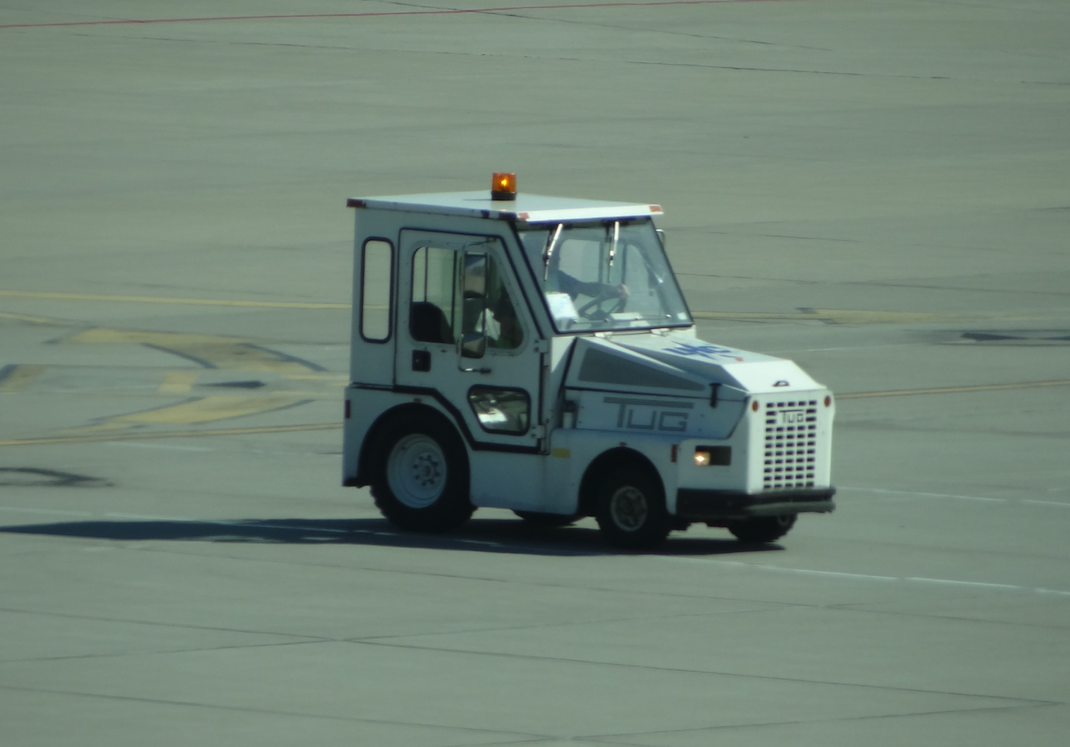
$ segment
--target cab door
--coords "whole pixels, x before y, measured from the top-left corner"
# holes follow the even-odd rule
[[[541,380],[545,361],[532,324],[499,237],[403,230],[400,237],[398,325],[395,364],[395,387],[400,391],[432,396],[452,414],[472,448],[538,453],[543,443]]]

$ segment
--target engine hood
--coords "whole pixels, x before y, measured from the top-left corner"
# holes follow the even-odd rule
[[[824,389],[792,361],[705,342],[685,333],[666,334],[626,334],[595,338],[577,338],[567,386],[584,389],[597,389],[709,399],[712,385],[719,385],[718,398],[726,400],[744,400],[748,395]]]

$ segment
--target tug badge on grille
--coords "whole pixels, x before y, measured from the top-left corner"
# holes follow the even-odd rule
[[[794,410],[781,410],[778,414],[778,425],[792,425],[806,423],[806,411],[802,409]]]

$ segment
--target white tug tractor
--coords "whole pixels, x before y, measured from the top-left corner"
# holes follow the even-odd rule
[[[651,548],[694,521],[725,528],[743,542],[773,542],[789,531],[800,513],[833,511],[830,462],[833,396],[793,362],[700,341],[654,222],[660,206],[517,194],[514,174],[494,174],[491,191],[350,199],[347,206],[355,209],[355,259],[350,383],[345,392],[343,485],[369,487],[382,514],[400,528],[432,532],[451,530],[469,519],[477,507],[505,508],[533,523],[560,527],[593,515],[610,545],[631,550]]]

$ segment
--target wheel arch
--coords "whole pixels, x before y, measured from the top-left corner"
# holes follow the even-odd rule
[[[588,466],[581,480],[579,491],[578,512],[589,517],[595,515],[598,489],[604,478],[615,470],[626,467],[643,469],[656,479],[664,492],[664,481],[660,472],[650,459],[640,451],[627,447],[615,447],[604,452],[595,458]]]
[[[466,442],[456,425],[447,415],[428,405],[410,402],[394,406],[380,414],[368,429],[362,442],[359,455],[356,484],[361,486],[370,484],[374,474],[371,463],[375,448],[384,431],[394,422],[402,418],[417,417],[438,422],[441,426],[450,429],[467,452]]]

